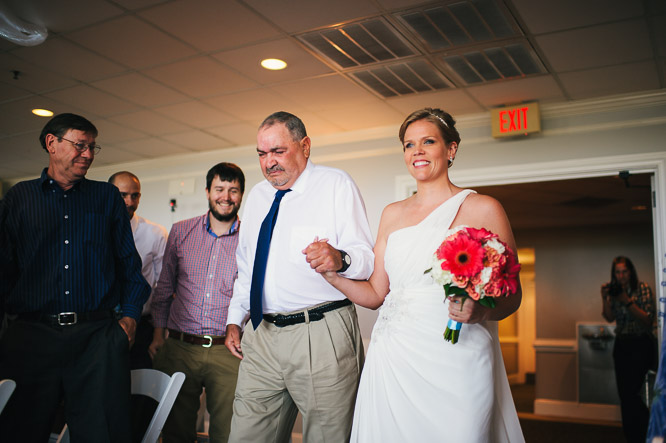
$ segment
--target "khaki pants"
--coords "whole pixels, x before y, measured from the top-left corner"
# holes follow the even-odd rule
[[[288,326],[280,328],[263,320],[256,332],[249,322],[242,339],[243,358],[241,362],[235,399],[230,442],[266,443],[270,442],[281,443],[289,440],[298,410],[303,414],[303,441],[340,443],[349,440],[355,399],[364,357],[364,353],[355,308],[351,305],[324,314],[324,318],[318,321]]]
[[[169,374],[179,371],[184,373],[186,378],[165,424],[162,434],[162,442],[196,442],[196,422],[202,388],[206,387],[206,405],[210,415],[209,439],[211,443],[227,443],[231,420],[233,399],[240,360],[231,354],[224,345],[215,345],[208,348],[171,339],[167,339],[164,345],[157,354],[153,362],[154,368]]]

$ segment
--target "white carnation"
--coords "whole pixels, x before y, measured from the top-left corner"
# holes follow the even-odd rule
[[[492,267],[488,266],[489,267],[484,267],[480,274],[481,284],[481,286],[485,286],[490,280],[491,275],[493,270]]]
[[[505,252],[505,248],[503,244],[497,238],[493,238],[489,240],[483,245],[490,247],[495,250],[500,254],[502,254]]]
[[[444,260],[439,260],[435,259],[433,263],[431,274],[432,279],[438,284],[443,285],[450,284],[452,281],[452,274],[448,271],[442,270],[441,265]]]

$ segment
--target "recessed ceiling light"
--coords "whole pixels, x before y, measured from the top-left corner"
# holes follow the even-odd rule
[[[36,108],[38,109],[33,109],[32,112],[34,114],[41,117],[49,117],[53,116],[54,113],[51,111],[46,109],[42,109]]]
[[[286,68],[287,64],[287,63],[282,60],[278,59],[268,58],[270,59],[265,59],[261,61],[261,66],[269,70],[280,70]]]

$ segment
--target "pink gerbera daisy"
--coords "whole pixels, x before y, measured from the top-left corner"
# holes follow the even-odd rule
[[[474,240],[465,235],[457,235],[452,239],[444,243],[438,250],[438,256],[441,252],[441,258],[446,261],[442,264],[442,269],[447,270],[457,276],[471,277],[480,272],[483,268],[483,264],[484,250],[480,242]]]

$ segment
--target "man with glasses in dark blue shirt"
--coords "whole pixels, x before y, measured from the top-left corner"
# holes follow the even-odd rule
[[[130,441],[129,408],[130,396],[129,349],[143,305],[151,290],[141,273],[141,261],[135,247],[125,206],[117,188],[109,183],[86,180],[85,176],[100,146],[95,143],[97,128],[85,118],[72,114],[61,114],[51,118],[40,134],[41,145],[49,155],[49,165],[38,179],[17,183],[0,202],[0,314],[7,313],[8,327],[0,340],[0,379],[9,378],[17,382],[16,390],[0,417],[0,434],[3,441],[43,442],[48,440],[57,407],[65,397],[65,417],[72,441]],[[114,310],[117,305],[122,309],[119,320]]]

